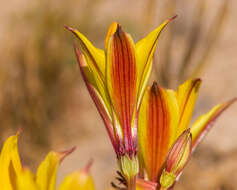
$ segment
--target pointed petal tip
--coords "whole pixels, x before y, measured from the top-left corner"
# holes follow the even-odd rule
[[[112,22],[112,23],[109,28],[107,32],[107,34],[105,39],[105,43],[104,46],[105,44],[105,49],[107,49],[108,42],[110,38],[110,37],[114,35],[114,32],[115,34],[117,30],[120,25],[118,22]]]
[[[77,32],[79,32],[75,29],[66,25],[64,25],[64,28],[71,32],[77,37],[78,37],[78,35]]]
[[[195,150],[197,146],[207,134],[213,126],[213,124],[221,115],[224,111],[228,109],[231,105],[237,101],[237,97],[235,97],[230,100],[218,105],[213,108],[207,113],[198,118],[194,124],[193,124],[191,129],[193,137],[192,147],[192,151],[194,151]]]
[[[187,129],[183,132],[186,133],[190,133],[191,135],[190,128]]]
[[[91,158],[85,167],[83,171],[86,173],[89,173],[90,169],[94,162],[95,161]]]
[[[155,81],[154,81],[151,87],[151,92],[156,93],[159,89],[158,90],[159,86],[158,83]]]
[[[76,147],[77,146],[73,146],[71,149],[60,152],[58,152],[60,156],[60,162],[62,162],[66,156],[67,156],[73,152],[75,151]]]
[[[199,89],[202,82],[203,81],[199,78],[195,78],[197,79],[193,79],[193,84],[195,92],[198,92]]]
[[[74,30],[73,28],[66,25],[64,25],[64,28],[74,33],[75,32],[75,28]]]
[[[176,15],[168,19],[169,22],[172,21],[178,17],[177,13]]]
[[[194,85],[197,86],[195,85],[200,86],[201,82],[202,84],[202,79],[200,78],[193,78],[195,79],[191,79]]]
[[[111,24],[110,28],[111,27],[114,26],[112,27],[116,28],[117,31],[117,27],[118,29],[120,27],[121,29],[121,24],[115,21]]]
[[[116,30],[113,35],[114,36],[118,36],[122,34],[123,32],[124,34],[124,32],[121,25],[117,23]]]
[[[18,128],[16,135],[18,136],[19,135],[22,133],[22,128]]]
[[[153,81],[152,88],[154,85],[154,87],[158,86],[158,82],[157,81]]]
[[[237,101],[237,97],[235,97],[233,98],[226,103],[229,104],[229,105],[235,103]]]
[[[221,112],[225,111],[227,108],[237,101],[237,97],[235,97],[227,101],[222,104],[223,106]]]
[[[186,141],[189,141],[189,139],[191,143],[192,141],[192,136],[191,129],[189,128],[185,130],[180,136],[177,140],[176,142],[177,142],[179,138],[181,140],[179,141],[186,139]]]
[[[237,101],[237,97],[235,97],[231,99],[230,100],[225,102],[224,104],[223,102],[223,105],[222,110],[221,108],[219,115],[218,113],[217,117],[230,106]]]
[[[200,85],[202,83],[202,79],[201,78],[197,78],[193,80]]]

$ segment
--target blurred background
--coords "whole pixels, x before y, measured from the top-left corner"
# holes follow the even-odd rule
[[[164,1],[158,0],[119,0],[115,1],[105,0],[69,0],[65,1],[49,0],[34,1],[24,0],[13,0],[2,2],[0,8],[0,111],[0,144],[10,135],[14,134],[19,128],[23,129],[20,139],[20,147],[23,163],[35,169],[50,149],[60,151],[76,145],[78,149],[64,161],[60,168],[58,179],[59,182],[66,174],[82,167],[92,158],[94,162],[92,170],[97,189],[109,189],[111,181],[115,179],[116,162],[114,154],[102,122],[84,85],[77,66],[72,44],[75,40],[74,36],[64,29],[65,24],[76,28],[84,34],[98,47],[102,48],[107,29],[112,21],[119,21],[124,29],[132,35],[136,41],[144,36],[156,27],[164,20],[177,14],[178,18],[170,24],[161,35],[154,59],[154,68],[151,81],[156,80],[165,87],[176,88],[178,84],[191,77],[201,77],[203,81],[194,115],[194,119],[215,105],[237,96],[237,54],[237,21],[237,0],[168,0]],[[237,171],[237,104],[226,111],[216,123],[214,128],[202,144],[198,147],[177,186],[177,190],[182,189],[197,190],[201,189],[216,190],[232,190],[236,189]]]

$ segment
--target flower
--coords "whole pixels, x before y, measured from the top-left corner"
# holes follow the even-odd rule
[[[190,157],[192,148],[192,136],[190,132],[190,128],[189,130],[184,131],[182,135],[178,138],[172,147],[171,147],[166,160],[165,167],[162,172],[160,179],[161,190],[162,189],[167,189],[173,185],[176,179],[179,175],[187,163]]]
[[[79,41],[79,49],[75,44],[75,50],[82,75],[91,96],[104,122],[114,149],[119,161],[120,168],[123,174],[127,178],[133,178],[138,172],[138,166],[136,157],[137,151],[137,111],[144,92],[147,81],[149,77],[152,65],[152,59],[159,35],[162,30],[171,19],[167,20],[160,26],[143,39],[134,44],[133,40],[130,35],[123,31],[121,27],[118,23],[112,23],[108,31],[105,42],[105,53],[103,50],[95,48],[81,33],[74,29],[66,27],[78,37]]]
[[[189,129],[189,124],[196,100],[201,81],[200,79],[193,79],[185,82],[184,84],[180,85],[177,91],[163,88],[155,82],[153,83],[152,87],[147,87],[140,108],[138,118],[138,146],[140,169],[140,176],[145,178],[148,180],[159,183],[158,186],[160,186],[160,182],[163,169],[164,168],[169,171],[170,166],[170,162],[166,161],[168,155],[168,160],[171,158],[169,152],[172,146],[176,146],[181,137],[180,136],[185,130]],[[192,136],[192,147],[190,152],[192,152],[212,126],[214,120],[221,115],[221,113],[237,100],[236,98],[235,98],[225,103],[220,104],[211,109],[210,111],[202,116],[193,123],[190,129]],[[177,152],[172,157],[172,159],[178,158],[182,155]],[[176,180],[179,178],[177,173],[174,175]],[[181,173],[180,169],[178,173]]]
[[[120,167],[123,174],[126,178],[132,178],[138,173],[137,154],[137,113],[152,67],[152,59],[160,33],[163,29],[173,18],[171,18],[162,23],[161,25],[143,39],[134,44],[132,37],[127,33],[123,31],[121,26],[114,21],[109,28],[105,41],[105,51],[94,47],[90,41],[82,34],[77,30],[70,27],[65,27],[74,33],[79,40],[79,47],[75,46],[75,50],[82,75],[91,96],[103,120],[119,162]]]
[[[90,94],[104,122],[118,160],[121,173],[119,172],[119,180],[128,190],[135,189],[135,183],[138,189],[166,189],[174,185],[181,174],[183,169],[186,164],[191,153],[210,129],[214,120],[237,99],[236,98],[222,104],[217,105],[207,113],[202,116],[189,128],[190,121],[196,100],[201,81],[200,79],[192,79],[179,86],[177,91],[163,88],[154,82],[152,87],[146,86],[151,72],[153,55],[155,50],[160,33],[169,22],[175,18],[174,17],[162,23],[159,27],[149,34],[143,39],[134,44],[133,40],[129,34],[123,31],[121,26],[114,21],[109,28],[105,41],[105,51],[95,48],[89,40],[77,30],[70,27],[65,27],[70,31],[79,39],[79,47],[74,45],[78,63],[84,80]]]
[[[75,150],[75,147],[69,150],[62,152],[57,152],[51,151],[42,162],[38,168],[36,174],[33,174],[28,168],[22,167],[18,151],[18,146],[17,146],[19,131],[17,134],[9,137],[5,142],[2,149],[0,156],[0,184],[1,190],[55,190],[56,176],[58,168],[63,159],[69,154]],[[59,190],[75,190],[73,189],[82,190],[86,189],[90,190],[94,190],[94,185],[88,171],[89,167],[88,165],[85,169],[76,172],[67,176],[59,187]]]

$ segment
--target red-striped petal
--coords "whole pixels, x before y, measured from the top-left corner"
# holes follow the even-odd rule
[[[115,113],[122,128],[124,144],[126,151],[130,151],[133,146],[132,137],[133,136],[132,131],[134,131],[133,127],[137,127],[132,125],[135,119],[136,99],[136,87],[137,77],[136,62],[135,55],[134,44],[130,36],[122,30],[120,26],[118,26],[116,31],[111,37],[108,42],[107,58],[106,69],[107,85],[110,97]]]
[[[178,107],[174,93],[166,90],[160,87],[154,82],[153,86],[146,91],[139,111],[138,128],[139,149],[140,159],[140,163],[144,161],[144,166],[150,180],[154,182],[157,182],[161,174],[166,158],[168,151],[171,146],[173,142],[175,131],[175,127],[177,127],[178,121]]]

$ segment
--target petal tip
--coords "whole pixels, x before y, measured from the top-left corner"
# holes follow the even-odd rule
[[[162,89],[159,84],[155,81],[154,81],[151,87],[151,92],[156,94]]]
[[[86,173],[89,173],[91,167],[94,162],[93,158],[92,160],[91,158],[85,167],[83,171]]]
[[[72,32],[75,32],[75,28],[74,30],[73,28],[66,25],[64,25],[64,28]]]
[[[16,135],[18,136],[19,135],[22,133],[22,128],[18,128]]]
[[[117,23],[116,30],[113,35],[113,36],[117,36],[123,33],[124,33],[124,32],[121,25]]]
[[[202,79],[201,78],[197,78],[193,80],[196,82],[199,83],[203,82],[202,81]]]
[[[178,17],[177,13],[176,15],[168,19],[168,22],[172,21]]]
[[[226,103],[232,104],[236,102],[237,101],[237,97],[232,98],[230,101],[229,101]]]
[[[62,162],[66,156],[67,156],[73,152],[75,151],[76,147],[77,146],[73,146],[71,149],[60,152],[58,152],[60,155],[60,162]]]
[[[199,89],[202,82],[203,81],[199,78],[195,78],[197,79],[193,79],[193,85],[196,93],[197,92],[198,92]]]
[[[77,30],[73,28],[66,25],[64,25],[64,28],[71,32],[77,37],[78,37],[77,32]]]

